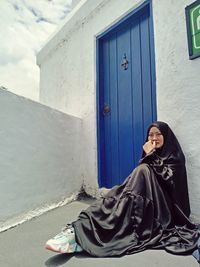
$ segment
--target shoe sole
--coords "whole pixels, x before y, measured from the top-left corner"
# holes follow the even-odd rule
[[[57,250],[53,248],[49,245],[47,245],[49,244],[45,245],[45,249],[58,253],[63,254],[68,253],[72,253],[70,252],[65,252],[67,251],[63,252],[62,250]],[[67,247],[67,249],[68,249],[68,248]]]

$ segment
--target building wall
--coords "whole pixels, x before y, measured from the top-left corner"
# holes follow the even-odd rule
[[[80,1],[81,0],[72,0],[72,8],[74,8]]]
[[[15,224],[15,219],[18,220],[22,219],[23,215],[33,210],[47,209],[52,205],[78,193],[83,183],[80,165],[80,152],[79,148],[81,127],[81,119],[63,113],[37,103],[4,90],[0,90],[0,166],[0,201],[1,205],[0,214],[0,230],[10,220]]]
[[[83,119],[82,142],[81,150],[84,156],[82,162],[84,179],[88,192],[92,191],[97,185],[97,154],[96,129],[96,36],[104,31],[143,2],[135,0],[126,0],[122,1],[118,0],[82,0],[77,7],[73,9],[62,29],[51,39],[38,55],[37,60],[41,73],[40,96],[41,102],[65,112],[79,117]],[[198,209],[200,185],[198,178],[198,174],[200,167],[200,163],[198,159],[197,154],[200,148],[197,131],[200,125],[198,121],[199,108],[198,101],[199,92],[197,91],[200,62],[200,58],[193,61],[188,60],[185,18],[185,6],[191,2],[184,0],[175,1],[153,0],[152,2],[153,8],[155,43],[157,102],[158,119],[166,121],[174,130],[180,140],[187,159],[188,175],[191,204],[193,213],[198,217]]]
[[[98,185],[97,180],[97,155],[96,132],[96,89],[95,91],[96,75],[95,65],[96,59],[96,35],[101,33],[106,28],[127,13],[134,9],[142,1],[123,1],[117,0],[113,1],[107,0],[87,0],[89,1],[81,0],[78,6],[82,4],[81,8],[74,8],[69,16],[68,20],[61,30],[53,38],[37,56],[37,62],[40,67],[40,102],[72,115],[82,118],[83,123],[81,145],[82,164],[84,179],[86,190],[89,194],[95,194]]]
[[[199,156],[200,145],[199,140],[200,118],[200,107],[199,103],[200,95],[200,58],[193,60],[189,60],[187,41],[187,37],[185,13],[185,7],[193,2],[187,0],[171,1],[159,1],[157,0],[153,2],[154,29],[155,37],[156,74],[157,101],[158,119],[168,122],[176,134],[184,151],[186,157],[190,198],[193,213],[200,218],[199,210],[200,196],[200,181],[199,177],[200,169],[200,160]]]

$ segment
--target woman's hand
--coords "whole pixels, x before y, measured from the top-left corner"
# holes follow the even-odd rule
[[[153,142],[150,140],[146,142],[143,146],[143,149],[147,155],[149,153],[154,149],[155,149],[156,145],[156,143],[154,140]]]

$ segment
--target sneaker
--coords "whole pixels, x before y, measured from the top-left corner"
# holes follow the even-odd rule
[[[75,238],[74,228],[70,225],[67,225],[62,231],[62,232],[58,234],[54,237],[46,242],[45,248],[52,251],[60,253],[70,253],[79,252],[83,251],[81,247],[76,243]]]
[[[197,243],[197,248],[193,253],[192,255],[196,258],[197,261],[200,265],[200,236]]]

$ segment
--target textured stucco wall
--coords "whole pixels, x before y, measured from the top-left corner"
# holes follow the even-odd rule
[[[81,120],[75,117],[70,116],[35,102],[0,89],[0,173],[0,201],[1,205],[0,214],[0,226],[6,221],[34,209],[38,209],[62,200],[76,193],[80,190],[82,183],[82,178],[80,164],[80,154],[79,147],[81,127]]]
[[[97,158],[96,154],[97,150],[96,141],[96,78],[95,73],[96,69],[95,46],[96,35],[104,31],[126,14],[144,1],[123,0],[125,1],[115,0],[82,0],[78,6],[80,8],[75,7],[69,16],[68,20],[61,30],[51,39],[38,55],[37,59],[40,66],[41,73],[40,96],[42,102],[70,114],[75,115],[83,119],[83,132],[82,155],[83,173],[86,187],[89,191],[97,186]],[[153,7],[155,42],[156,72],[158,119],[168,122],[174,130],[178,137],[186,155],[188,172],[189,187],[192,210],[195,215],[199,217],[199,212],[198,203],[200,203],[200,181],[198,175],[200,167],[200,161],[198,158],[200,147],[198,140],[198,131],[200,124],[198,119],[199,111],[199,79],[200,59],[191,61],[188,59],[186,27],[185,22],[185,6],[191,2],[184,0],[175,1],[153,0]]]
[[[81,0],[72,0],[72,8],[76,6],[80,1]]]
[[[200,120],[200,106],[199,102],[200,98],[200,58],[193,60],[189,60],[188,52],[185,13],[185,7],[192,2],[187,0],[172,1],[174,0],[164,1],[155,0],[153,3],[154,29],[155,37],[156,70],[157,104],[158,118],[168,122],[174,130],[181,144],[185,154],[187,163],[188,180],[191,204],[193,213],[200,219],[200,210],[199,206],[200,200],[200,160],[199,156],[200,146],[199,138]]]
[[[82,145],[81,150],[83,174],[87,193],[95,194],[97,186],[97,160],[96,127],[96,71],[95,67],[96,55],[96,35],[104,31],[109,25],[113,24],[125,14],[129,12],[143,1],[129,0],[124,1],[116,0],[82,0],[78,5],[79,8],[75,7],[72,11],[67,22],[63,27],[53,38],[37,56],[37,62],[40,67],[40,101],[43,103],[67,113],[80,117],[83,121],[82,134]]]

